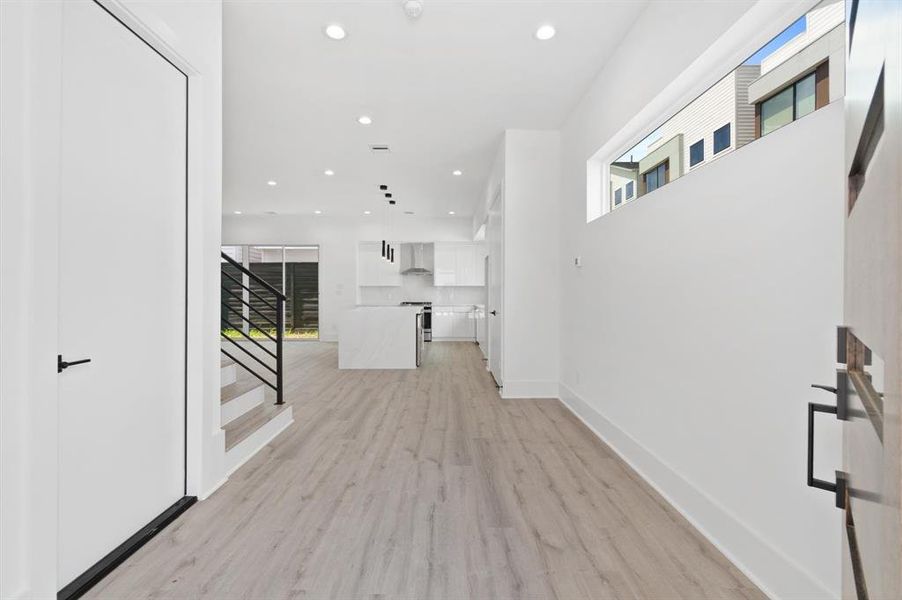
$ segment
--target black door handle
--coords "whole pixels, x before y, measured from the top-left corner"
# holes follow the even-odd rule
[[[490,314],[494,316],[497,315],[497,311],[496,310],[492,310],[491,312],[490,310]]]
[[[820,479],[814,477],[814,417],[816,412],[832,414],[837,414],[837,407],[818,403],[808,403],[807,458],[807,486],[829,491],[835,493],[835,504],[837,508],[845,509],[846,482],[844,472],[836,471],[836,482],[831,482]],[[812,387],[825,390],[837,394],[837,388],[812,383]]]
[[[68,367],[91,362],[91,358],[82,359],[69,362],[63,360],[61,355],[58,355],[58,359],[57,363],[58,373],[60,373]]]

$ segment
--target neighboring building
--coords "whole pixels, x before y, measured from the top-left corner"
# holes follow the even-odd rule
[[[636,198],[638,193],[638,174],[639,162],[619,161],[611,164],[610,169],[611,199],[612,207],[616,208],[628,201]]]
[[[843,24],[845,15],[843,1],[833,0],[818,6],[806,14],[806,29],[790,40],[761,62],[761,75],[748,86],[748,100],[755,110],[755,138],[760,137],[824,106],[843,95],[845,34]]]
[[[736,149],[843,96],[845,32],[843,26],[845,15],[843,1],[826,0],[804,15],[804,31],[786,41],[758,64],[741,65],[711,87],[666,122],[651,135],[628,153],[630,161],[618,161],[610,164],[611,209],[616,208]],[[628,196],[626,186],[630,181],[635,193]],[[633,154],[640,158],[634,163]]]
[[[759,76],[758,65],[742,65],[719,81],[661,126],[655,133],[658,138],[649,143],[647,153],[637,162],[618,161],[611,164],[611,206],[615,208],[630,200],[643,195],[681,176],[699,165],[720,157],[754,139],[754,107],[749,104],[747,92],[749,83]],[[632,181],[636,192],[629,196],[627,186]]]

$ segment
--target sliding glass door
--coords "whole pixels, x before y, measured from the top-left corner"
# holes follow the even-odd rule
[[[297,245],[293,246],[271,245],[245,245],[241,246],[224,246],[222,250],[268,284],[286,295],[284,322],[284,340],[317,340],[319,331],[318,246]],[[223,291],[223,320],[232,330],[229,336],[242,337],[239,327],[250,337],[265,337],[264,332],[249,328],[246,318],[253,311],[257,323],[262,315],[272,322],[276,321],[273,308],[259,299],[255,294],[244,291],[232,280],[224,275],[222,279],[223,288],[230,290],[233,294]],[[262,286],[250,280],[251,292],[259,292],[261,297],[267,297],[257,288]],[[241,279],[236,268],[232,276]],[[244,284],[250,278],[243,276]],[[234,295],[242,296],[244,303]]]

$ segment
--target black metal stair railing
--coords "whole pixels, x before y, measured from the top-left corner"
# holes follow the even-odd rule
[[[220,253],[223,260],[221,272],[222,277],[221,288],[223,293],[221,317],[221,338],[232,345],[223,344],[221,352],[276,392],[276,405],[283,405],[283,349],[285,296],[266,281],[224,253]],[[258,332],[275,344],[275,352],[253,337],[252,332]],[[255,362],[242,362],[237,356],[236,348]],[[230,319],[234,313],[242,320],[236,324]],[[259,349],[263,355],[254,354],[249,348]],[[229,334],[232,332],[239,334],[240,338]],[[238,274],[229,273],[230,268]],[[246,275],[248,284],[243,283]]]

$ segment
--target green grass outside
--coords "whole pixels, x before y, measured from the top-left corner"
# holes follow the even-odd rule
[[[283,338],[285,340],[318,340],[318,329],[290,329],[285,331]],[[262,330],[255,329],[251,329],[248,334],[252,339],[259,340],[270,341]],[[227,329],[222,332],[228,337],[238,340],[246,338],[241,332],[235,329]],[[276,329],[263,330],[273,338],[276,337]]]

